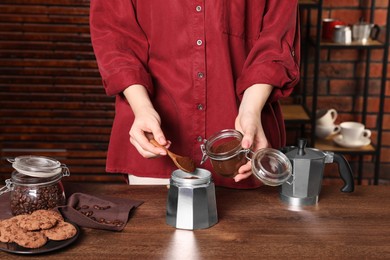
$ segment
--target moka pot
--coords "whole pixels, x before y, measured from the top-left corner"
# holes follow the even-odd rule
[[[292,165],[293,174],[288,181],[282,184],[280,191],[280,197],[282,201],[291,205],[300,206],[318,204],[319,196],[321,189],[324,169],[326,164],[331,163],[338,163],[339,167],[339,173],[344,182],[344,185],[341,189],[342,192],[353,192],[354,188],[354,183],[352,171],[349,164],[343,156],[332,152],[325,152],[312,148],[307,148],[306,145],[307,141],[304,139],[298,139],[298,147],[287,147],[282,150],[289,159]]]

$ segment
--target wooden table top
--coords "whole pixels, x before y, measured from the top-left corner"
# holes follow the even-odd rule
[[[294,208],[282,203],[278,196],[278,188],[265,186],[254,190],[240,190],[217,188],[216,194],[219,222],[211,228],[193,231],[175,229],[165,223],[166,198],[169,190],[164,186],[131,186],[116,184],[78,184],[80,191],[85,193],[135,199],[145,202],[133,212],[127,225],[123,231],[117,232],[82,228],[81,234],[75,243],[58,251],[33,256],[29,259],[99,259],[256,259],[280,258],[299,259],[313,258],[318,259],[390,259],[390,186],[357,186],[354,193],[346,194],[339,191],[340,187],[324,186],[320,195],[319,204],[302,208]],[[24,256],[0,252],[0,259],[25,259]]]

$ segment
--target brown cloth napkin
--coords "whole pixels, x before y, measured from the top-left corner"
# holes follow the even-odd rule
[[[115,231],[119,231],[123,230],[128,221],[131,210],[136,208],[144,202],[133,200],[120,198],[101,196],[94,196],[82,193],[73,193],[68,199],[67,205],[58,207],[57,208],[66,219],[82,227],[85,227],[97,229],[102,229]]]
[[[119,231],[123,230],[128,221],[131,211],[141,205],[144,201],[139,201],[127,199],[111,197],[90,195],[76,192],[71,195],[70,196],[67,201],[67,205],[55,208],[68,220],[82,227]],[[5,193],[0,196],[0,220],[9,218],[13,216],[10,207],[10,193]]]

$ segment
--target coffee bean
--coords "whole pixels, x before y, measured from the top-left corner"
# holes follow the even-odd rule
[[[93,208],[99,210],[105,210],[111,208],[111,206],[107,205],[109,206],[104,206],[94,205]]]
[[[111,223],[114,225],[118,227],[122,226],[124,223],[122,221],[118,220],[115,220]]]
[[[61,205],[65,205],[65,195],[63,191],[62,187],[60,183],[55,183],[50,185],[44,186],[39,185],[31,186],[15,185],[13,190],[11,193],[11,211],[13,215],[25,214],[25,213],[29,214],[36,210],[41,209],[51,209]]]

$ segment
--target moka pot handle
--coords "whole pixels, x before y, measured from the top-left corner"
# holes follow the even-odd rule
[[[339,167],[339,172],[340,176],[344,182],[344,186],[341,189],[342,192],[353,192],[354,190],[354,180],[352,171],[350,166],[344,156],[335,153],[333,159],[333,161],[337,163]]]

